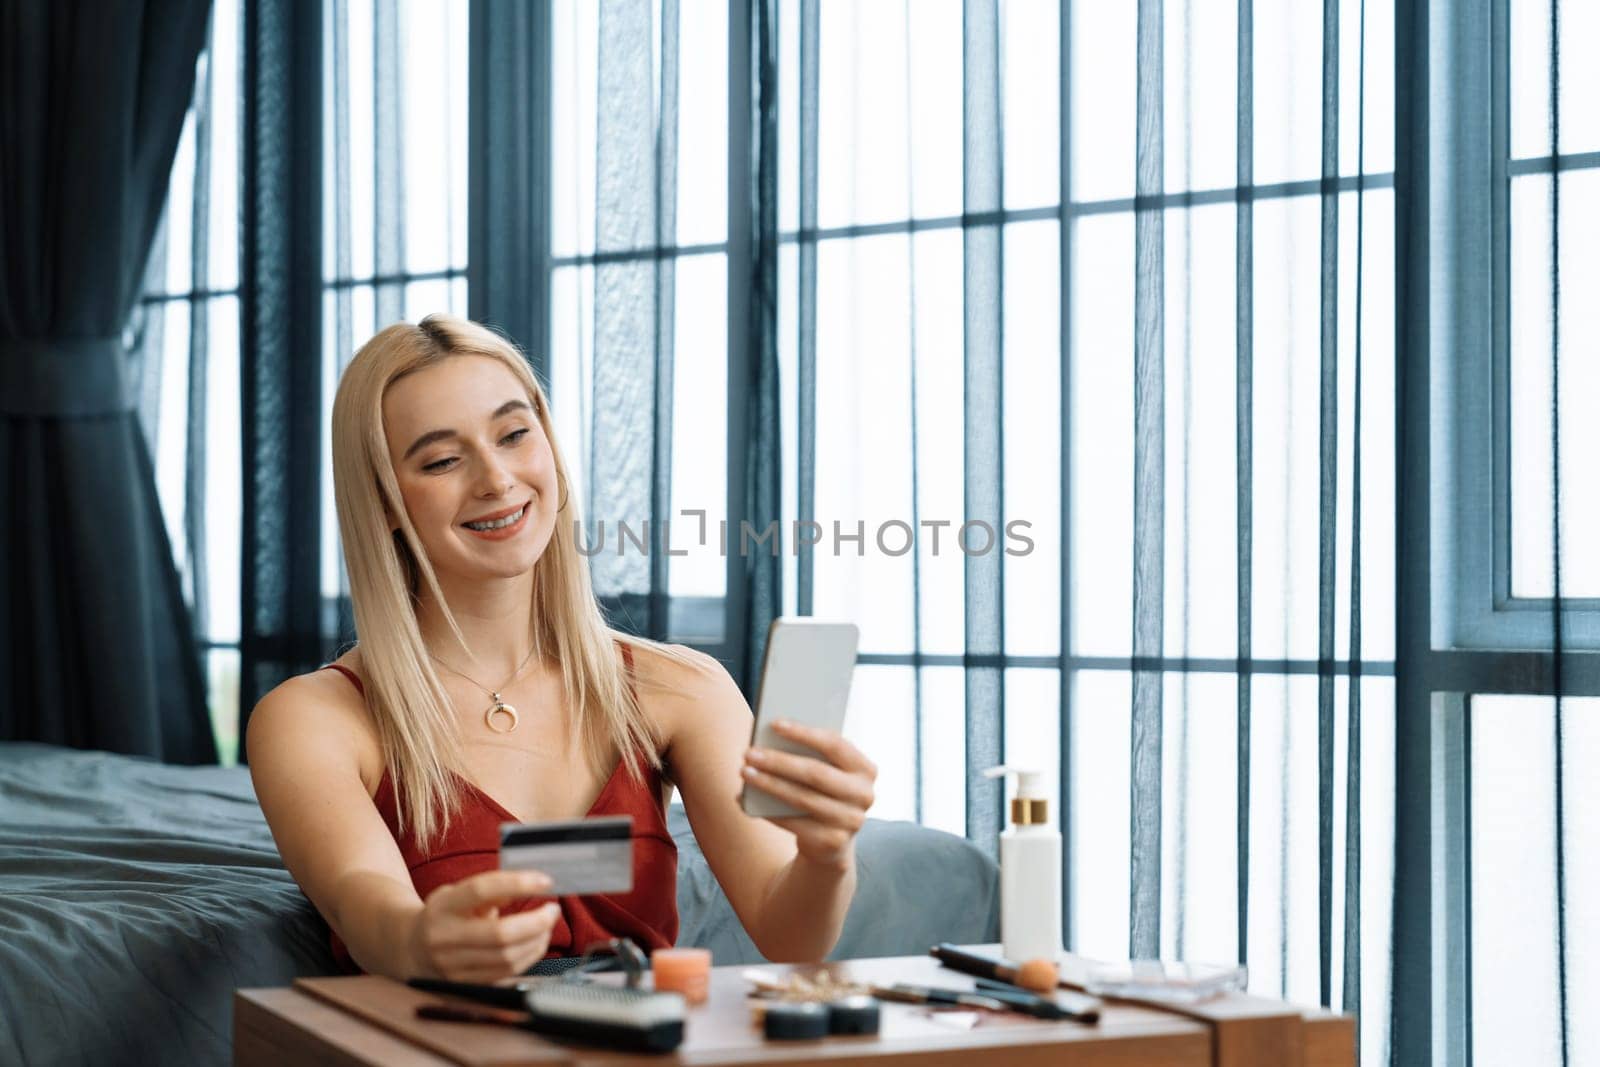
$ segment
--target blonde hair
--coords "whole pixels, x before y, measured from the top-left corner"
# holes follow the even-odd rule
[[[531,616],[536,654],[553,656],[560,666],[564,694],[590,762],[600,770],[615,745],[631,777],[642,778],[641,758],[660,771],[659,739],[641,708],[618,657],[617,643],[650,648],[678,662],[693,662],[679,649],[615,632],[606,624],[592,590],[587,563],[577,548],[567,468],[555,437],[545,394],[522,354],[508,340],[474,322],[436,313],[416,324],[398,323],[381,330],[359,350],[342,375],[332,410],[332,460],[336,507],[365,679],[366,705],[374,718],[395,794],[401,834],[409,826],[424,850],[460,811],[459,791],[451,776],[466,769],[451,704],[421,634],[415,607],[420,587],[427,587],[463,649],[469,652],[405,508],[390,458],[382,411],[385,390],[402,377],[456,356],[484,356],[500,362],[521,382],[553,453],[561,499],[552,537],[534,568]]]

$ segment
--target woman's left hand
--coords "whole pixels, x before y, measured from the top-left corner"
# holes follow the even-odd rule
[[[841,735],[782,720],[773,723],[772,729],[781,736],[817,751],[818,757],[796,755],[768,748],[751,748],[746,750],[743,774],[748,783],[807,814],[774,818],[770,820],[795,834],[799,855],[819,865],[844,870],[853,862],[854,841],[873,802],[877,767]]]

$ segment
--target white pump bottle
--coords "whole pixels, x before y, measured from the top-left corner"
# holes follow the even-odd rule
[[[1036,957],[1056,961],[1063,951],[1061,909],[1061,835],[1047,820],[1048,806],[1040,771],[1003,765],[986,770],[986,777],[1016,774],[1018,788],[1010,806],[1011,825],[1000,835],[1001,929],[1003,955],[1017,964]]]

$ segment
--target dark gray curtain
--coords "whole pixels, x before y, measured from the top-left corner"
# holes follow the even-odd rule
[[[751,33],[751,97],[754,106],[750,157],[753,171],[751,215],[756,225],[748,245],[751,257],[749,276],[750,314],[743,355],[745,390],[735,401],[744,408],[749,440],[743,484],[745,513],[754,529],[762,530],[781,516],[780,401],[777,330],[778,218],[778,151],[777,30],[774,0],[759,0],[753,5]],[[782,569],[776,555],[756,550],[741,560],[744,569],[742,622],[744,656],[738,673],[745,691],[754,699],[771,621],[782,612]]]
[[[332,651],[337,625],[333,604],[320,596],[321,443],[325,425],[322,391],[322,241],[323,23],[321,5],[280,0],[251,0],[244,9],[244,121],[242,143],[240,357],[243,484],[242,501],[239,737],[245,735],[250,710],[261,696],[289,676],[315,668]]]
[[[1549,190],[1550,441],[1551,510],[1551,589],[1550,606],[1552,662],[1551,691],[1555,699],[1551,743],[1554,751],[1553,812],[1555,855],[1554,885],[1556,930],[1556,1018],[1562,1067],[1574,1062],[1569,970],[1573,970],[1569,941],[1569,892],[1567,868],[1568,812],[1564,718],[1570,714],[1565,703],[1562,553],[1562,485],[1563,463],[1561,418],[1563,360],[1573,356],[1563,351],[1562,324],[1563,293],[1561,273],[1562,181],[1563,160],[1561,63],[1562,51],[1562,0],[1548,0],[1548,145],[1551,162]],[[1578,358],[1594,359],[1592,350]],[[1581,348],[1592,348],[1592,338]]]
[[[216,755],[189,623],[156,497],[149,455],[134,413],[121,342],[162,204],[206,29],[206,2],[7,4],[0,20],[0,332],[0,497],[8,509],[0,538],[0,736],[155,756],[173,762],[212,762]]]
[[[1428,289],[1429,221],[1429,4],[1424,0],[1398,0],[1395,12],[1395,326],[1397,425],[1397,502],[1401,535],[1396,543],[1396,568],[1401,576],[1427,572],[1429,549],[1426,536],[1405,533],[1427,528],[1429,484],[1428,427],[1429,298]],[[1433,1060],[1433,870],[1422,858],[1430,854],[1433,813],[1427,796],[1420,789],[1395,797],[1395,869],[1392,910],[1392,979],[1388,1007],[1392,1029],[1389,1062],[1395,1067]],[[1395,717],[1395,781],[1428,782],[1431,771],[1430,696],[1422,666],[1428,654],[1430,622],[1426,582],[1406,579],[1397,583],[1396,704],[1412,713]]]

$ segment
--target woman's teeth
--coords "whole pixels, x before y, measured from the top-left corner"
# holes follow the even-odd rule
[[[469,522],[464,524],[470,529],[484,531],[503,528],[511,525],[520,520],[525,512],[526,504],[514,513],[502,519],[485,522]]]

